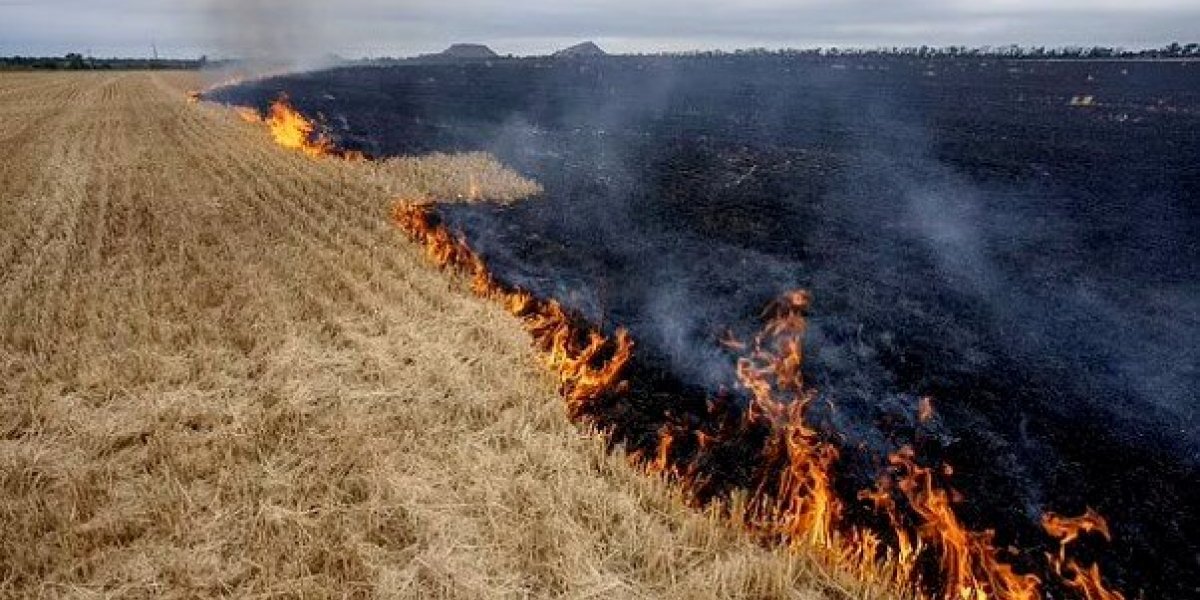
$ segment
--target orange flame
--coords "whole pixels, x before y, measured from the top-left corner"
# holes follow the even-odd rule
[[[911,582],[914,586],[918,584],[916,573],[917,560],[925,548],[920,538],[910,533],[903,523],[892,494],[892,482],[890,478],[882,477],[879,481],[875,490],[861,490],[858,496],[860,500],[869,500],[877,512],[882,513],[887,517],[892,530],[896,537],[896,549],[889,551],[889,555],[883,559],[894,571],[894,581],[904,583]]]
[[[749,418],[766,422],[777,428],[766,461],[787,464],[776,494],[757,501],[758,527],[792,543],[832,548],[842,506],[833,489],[830,474],[837,452],[833,446],[816,441],[816,433],[803,423],[803,413],[812,395],[804,390],[800,368],[802,353],[800,338],[807,327],[801,312],[807,308],[808,293],[796,293],[783,298],[769,310],[771,319],[765,333],[755,340],[754,352],[738,364],[743,385],[753,392],[756,407]],[[543,301],[518,288],[508,288],[496,282],[479,256],[435,218],[430,204],[399,202],[393,214],[399,227],[423,247],[427,258],[436,265],[470,275],[472,291],[478,296],[498,300],[510,313],[521,319],[548,367],[557,374],[569,417],[585,419],[594,402],[606,394],[622,391],[621,371],[631,358],[632,343],[626,331],[620,329],[611,340],[594,329],[578,325],[556,300]],[[665,426],[660,432],[656,450],[649,461],[634,457],[650,472],[690,478],[691,469],[678,469],[671,461],[679,432]],[[784,403],[772,393],[779,388],[801,401]],[[705,434],[695,436],[700,444],[712,443]],[[873,563],[876,557],[873,547],[868,558]]]
[[[235,105],[234,110],[241,120],[253,124],[264,124],[277,144],[285,148],[299,151],[312,158],[335,157],[350,161],[367,160],[366,155],[362,152],[338,148],[328,136],[322,132],[315,122],[307,118],[292,106],[285,95],[281,95],[270,107],[265,117],[254,108]]]
[[[769,423],[774,435],[764,451],[765,463],[781,465],[761,486],[774,482],[778,486],[775,495],[759,494],[757,501],[763,521],[759,526],[793,545],[802,544],[818,549],[828,562],[857,574],[890,569],[893,577],[870,576],[901,588],[911,585],[919,556],[927,547],[938,551],[942,591],[939,597],[948,600],[1031,600],[1038,597],[1040,582],[1036,576],[1019,574],[999,559],[989,531],[974,533],[961,524],[951,506],[952,493],[934,486],[932,470],[917,466],[910,449],[892,457],[892,464],[902,472],[897,486],[922,522],[914,533],[902,525],[887,482],[877,491],[862,494],[888,515],[897,537],[897,549],[884,557],[887,569],[879,569],[879,538],[872,533],[852,529],[848,535],[839,535],[843,506],[833,487],[833,469],[839,451],[807,423],[807,410],[817,394],[805,385],[801,369],[803,362],[803,338],[808,328],[804,314],[812,299],[806,291],[788,293],[767,307],[763,332],[755,339],[747,356],[738,361],[738,377],[743,387],[752,395],[748,419]]]
[[[675,444],[677,434],[667,427],[660,429],[657,452],[655,456],[652,460],[643,463],[644,468],[651,474],[660,475],[677,475],[674,464],[671,459],[672,455],[672,450]],[[640,456],[635,456],[634,463],[641,462]]]
[[[649,472],[675,477],[685,485],[699,485],[694,465],[676,464],[685,453],[675,451],[682,435],[693,434],[699,448],[710,448],[747,427],[761,426],[770,431],[750,501],[751,517],[745,524],[753,531],[788,545],[810,547],[829,565],[901,593],[942,600],[1032,600],[1041,597],[1041,580],[1032,574],[1021,574],[1001,559],[991,531],[973,532],[962,523],[952,508],[959,494],[936,484],[933,468],[920,466],[910,447],[891,455],[889,473],[880,478],[876,488],[858,494],[889,519],[896,547],[885,547],[877,533],[842,523],[844,504],[835,491],[833,473],[839,450],[806,421],[816,393],[805,385],[802,369],[810,294],[796,290],[768,305],[763,330],[749,345],[726,335],[721,344],[745,354],[736,364],[739,383],[750,395],[750,405],[730,431],[694,431],[663,425],[654,451],[633,457]],[[633,342],[623,328],[610,337],[572,317],[556,300],[541,300],[528,291],[499,284],[464,239],[451,233],[426,202],[397,202],[393,218],[435,265],[469,275],[474,294],[497,302],[521,321],[549,369],[556,373],[569,417],[587,421],[604,397],[623,393],[628,388],[621,375],[632,356]],[[1086,600],[1125,600],[1102,586],[1098,567],[1081,568],[1065,558],[1065,547],[1083,531],[1107,532],[1107,526],[1092,512],[1075,520],[1046,515],[1046,531],[1063,541],[1059,557],[1050,557],[1054,573]],[[918,561],[931,550],[937,557],[939,587],[928,595],[920,592]],[[932,401],[925,397],[918,405],[918,419],[932,419]],[[904,499],[918,524],[908,525],[895,499]],[[710,399],[710,411],[722,410]]]
[[[763,313],[767,321],[762,331],[754,340],[747,354],[737,362],[737,374],[740,384],[752,395],[747,419],[769,425],[773,434],[764,451],[764,462],[781,465],[775,495],[761,495],[756,504],[768,530],[792,544],[803,544],[824,549],[833,548],[842,508],[832,484],[832,467],[839,455],[834,445],[820,441],[817,432],[806,423],[806,412],[816,393],[805,387],[801,369],[803,362],[803,338],[808,329],[805,315],[812,297],[804,290],[787,294],[770,304]]]
[[[298,150],[311,157],[327,156],[333,154],[333,144],[327,136],[319,132],[317,126],[292,107],[286,96],[281,95],[271,106],[265,121],[276,143],[288,149]]]
[[[1111,534],[1105,519],[1089,507],[1082,516],[1076,517],[1064,517],[1051,513],[1044,514],[1042,521],[1043,528],[1050,536],[1059,540],[1059,553],[1047,557],[1055,573],[1063,577],[1066,586],[1080,593],[1085,600],[1124,600],[1124,596],[1118,592],[1107,588],[1104,584],[1097,564],[1093,564],[1088,567],[1081,567],[1078,562],[1067,557],[1068,546],[1082,535],[1088,533],[1095,533],[1111,542]]]
[[[1089,507],[1082,516],[1076,517],[1063,517],[1053,513],[1048,513],[1043,516],[1042,524],[1047,533],[1060,541],[1060,558],[1065,560],[1067,547],[1085,533],[1095,532],[1107,540],[1111,540],[1111,534],[1106,521],[1102,516]]]
[[[890,457],[890,461],[899,473],[899,488],[921,520],[916,532],[921,539],[940,552],[940,574],[944,581],[943,597],[947,600],[982,600],[994,598],[1004,600],[1032,600],[1039,597],[1040,580],[1036,576],[1016,573],[1011,566],[999,560],[999,551],[992,543],[993,531],[973,532],[966,528],[957,517],[952,506],[953,493],[935,486],[932,468],[918,466],[912,448],[905,448]]]
[[[497,301],[520,320],[542,354],[543,361],[558,377],[560,391],[564,397],[568,414],[573,418],[579,418],[586,413],[592,403],[609,393],[620,391],[625,384],[620,376],[632,356],[633,343],[626,330],[620,329],[610,338],[572,318],[556,300],[544,301],[521,289],[505,286],[495,281],[482,260],[460,237],[453,236],[446,227],[436,221],[430,204],[422,202],[398,202],[393,213],[396,222],[411,238],[422,246],[428,259],[441,268],[450,268],[471,275],[471,289],[477,296]]]

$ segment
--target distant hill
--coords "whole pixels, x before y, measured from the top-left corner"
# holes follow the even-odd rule
[[[454,44],[439,54],[433,56],[445,58],[458,59],[491,59],[500,57],[496,53],[487,46],[482,44],[469,44],[462,43],[458,44]]]
[[[560,50],[554,54],[554,56],[571,58],[576,57],[598,57],[607,56],[606,52],[593,42],[588,41]]]

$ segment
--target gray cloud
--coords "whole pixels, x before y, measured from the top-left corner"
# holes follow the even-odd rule
[[[683,1],[589,0],[567,3],[556,0],[505,0],[311,1],[259,0],[252,2],[201,0],[114,0],[103,3],[81,0],[0,0],[0,54],[58,53],[91,49],[96,54],[147,55],[153,42],[169,55],[227,55],[271,51],[317,55],[332,51],[348,55],[404,55],[437,49],[453,41],[482,41],[505,53],[540,53],[583,38],[595,39],[616,52],[766,46],[950,44],[1098,44],[1140,47],[1193,38],[1200,29],[1200,4],[1177,0],[1063,0],[1049,7],[1035,0],[918,0],[902,3],[818,0]]]

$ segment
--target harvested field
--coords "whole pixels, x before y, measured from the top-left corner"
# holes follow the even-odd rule
[[[465,165],[496,173],[481,156],[401,162],[395,167],[310,159],[275,146],[264,131],[219,106],[186,104],[184,91],[200,85],[191,74],[4,74],[0,81],[0,405],[0,597],[538,597],[817,598],[846,596],[804,559],[762,549],[712,516],[694,513],[666,488],[605,453],[601,441],[568,423],[550,377],[540,368],[518,323],[500,308],[471,297],[464,284],[433,271],[388,219],[396,195],[452,192]],[[507,198],[529,191],[518,178],[496,177],[503,190],[469,177],[483,195]]]

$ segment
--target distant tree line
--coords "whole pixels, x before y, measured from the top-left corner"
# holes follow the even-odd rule
[[[731,51],[714,50],[650,53],[633,56],[681,57],[773,56],[782,57],[907,57],[925,59],[954,58],[1051,59],[1200,59],[1200,43],[1173,43],[1159,48],[1130,50],[1125,48],[1101,46],[1064,46],[1058,47],[1013,45],[968,47],[964,46],[898,46],[867,48],[857,47],[822,47],[798,49],[792,48],[780,49],[750,48]],[[106,58],[86,57],[78,53],[70,53],[60,57],[0,56],[0,70],[69,70],[168,69],[185,70],[219,66],[238,61],[209,61],[205,56],[195,59]],[[428,57],[407,58],[379,58],[350,61],[340,58],[333,64],[390,64],[428,61]],[[508,55],[494,57],[501,60],[523,58]]]
[[[671,51],[649,53],[607,55],[610,59],[633,58],[671,58],[780,57],[784,58],[795,57],[836,58],[840,57],[940,59],[945,58],[981,58],[1051,60],[1200,59],[1200,43],[1175,43],[1158,48],[1132,50],[1118,47],[1094,46],[1026,46],[1014,45],[970,47],[966,46],[937,46],[843,47],[788,48],[782,49],[751,48],[729,51],[719,50]],[[407,64],[478,62],[483,58],[463,58],[436,54],[414,57],[380,57],[345,60],[340,64],[351,65],[384,66]],[[486,61],[535,60],[558,60],[553,56],[516,56],[509,54],[487,58]],[[570,57],[565,60],[605,60],[605,57]]]
[[[1117,47],[1095,46],[1063,46],[1059,47],[1010,45],[970,47],[964,46],[898,46],[867,48],[851,47],[847,48],[823,47],[800,49],[791,48],[774,50],[763,48],[753,48],[730,51],[715,50],[683,52],[668,52],[653,54],[657,56],[691,56],[708,57],[749,55],[754,56],[890,57],[945,58],[970,57],[1016,59],[1161,59],[1200,58],[1200,43],[1182,43],[1175,42],[1160,48],[1131,50]]]
[[[86,57],[78,53],[69,53],[61,57],[34,57],[18,56],[0,57],[0,70],[178,70],[199,69],[209,65],[207,58],[191,59],[112,58]]]

